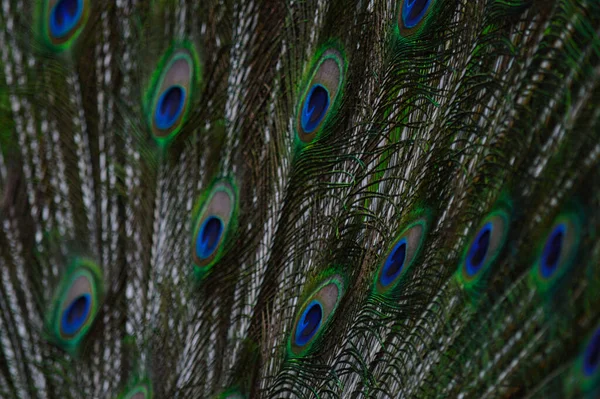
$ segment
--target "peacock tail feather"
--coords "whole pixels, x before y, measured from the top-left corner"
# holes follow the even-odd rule
[[[8,398],[485,398],[595,398],[600,396],[600,5],[597,0],[382,0],[378,1],[0,0],[0,398]]]

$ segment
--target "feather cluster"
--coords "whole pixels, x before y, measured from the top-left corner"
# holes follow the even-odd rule
[[[388,398],[597,397],[600,393],[600,172],[600,3],[596,0],[253,0],[35,0],[0,0],[0,398]]]

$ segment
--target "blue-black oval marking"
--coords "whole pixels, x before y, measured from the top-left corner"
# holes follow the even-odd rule
[[[406,259],[407,242],[406,238],[403,238],[395,245],[387,259],[383,267],[381,274],[380,280],[380,284],[384,287],[386,287],[392,283],[398,276],[403,270]]]
[[[301,118],[301,124],[302,128],[305,133],[312,133],[320,124],[326,116],[330,103],[330,96],[328,90],[320,84],[314,84],[310,89],[303,106]]]
[[[69,34],[79,23],[82,17],[84,5],[82,0],[59,0],[52,9],[50,15],[50,31],[51,35],[59,39],[63,38]]]
[[[545,278],[551,277],[556,271],[560,262],[566,230],[565,224],[561,223],[553,229],[545,243],[540,262],[541,275]]]
[[[171,86],[162,93],[158,101],[155,116],[155,124],[158,129],[165,130],[171,128],[179,118],[183,111],[185,103],[185,89],[180,86]]]
[[[431,2],[431,0],[405,0],[403,4],[402,11],[402,21],[405,27],[409,29],[413,28],[421,22],[427,12]]]
[[[83,326],[89,315],[91,308],[91,295],[87,293],[76,297],[64,311],[61,320],[61,329],[65,335],[74,335]]]
[[[584,357],[584,374],[589,377],[597,371],[600,363],[600,329],[597,329],[587,346],[585,350]]]
[[[299,346],[304,346],[313,338],[322,324],[323,312],[322,306],[317,300],[311,301],[302,314],[296,328],[295,339],[295,344]]]
[[[222,220],[218,217],[214,216],[209,216],[203,223],[197,236],[196,249],[197,256],[201,259],[206,259],[212,255],[216,249],[224,230],[224,225]]]
[[[480,229],[476,237],[473,241],[469,249],[466,259],[466,273],[471,277],[478,273],[483,265],[488,252],[493,227],[491,222],[488,222]]]

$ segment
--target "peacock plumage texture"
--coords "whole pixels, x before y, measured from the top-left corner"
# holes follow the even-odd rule
[[[587,0],[0,0],[0,397],[8,399],[75,398],[140,399],[165,398],[600,398],[600,1]]]

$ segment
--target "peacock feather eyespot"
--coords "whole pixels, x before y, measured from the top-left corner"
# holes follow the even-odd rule
[[[103,293],[102,274],[97,265],[89,259],[81,258],[76,258],[63,278],[57,290],[48,322],[48,329],[54,341],[61,347],[70,353],[74,352],[89,330],[95,319]]]
[[[189,113],[195,92],[201,81],[201,66],[198,55],[192,45],[185,43],[179,46],[170,48],[162,58],[153,74],[144,102],[144,108],[147,115],[147,122],[154,138],[160,143],[167,144],[179,133]]]
[[[325,47],[315,56],[316,61],[311,68],[307,83],[303,85],[296,120],[296,133],[299,140],[306,145],[316,138],[324,125],[337,108],[341,94],[345,77],[346,63],[343,53],[337,47]]]
[[[301,357],[307,354],[322,335],[326,328],[329,324],[344,294],[346,287],[346,283],[344,279],[341,275],[334,274],[329,277],[324,279],[308,296],[304,301],[297,312],[292,330],[288,342],[288,352],[291,357]]]
[[[400,234],[389,249],[387,257],[378,270],[374,284],[375,291],[380,294],[390,293],[398,284],[418,257],[422,249],[425,238],[429,229],[429,221],[425,216],[409,224]]]
[[[533,268],[531,269],[532,277],[538,290],[544,292],[554,287],[561,277],[565,275],[575,259],[581,237],[581,217],[576,211],[560,214],[553,222],[547,232]]]
[[[479,281],[484,277],[491,266],[497,258],[504,246],[507,238],[510,224],[510,205],[504,205],[489,213],[479,225],[464,251],[457,275],[459,280],[464,287],[468,289],[474,288]]]
[[[196,273],[203,276],[221,258],[227,238],[235,227],[238,200],[237,195],[237,190],[231,181],[227,180],[217,180],[199,201],[197,216],[195,219],[193,239],[193,261]]]
[[[427,23],[435,7],[436,0],[401,0],[399,3],[397,15],[397,26],[399,35],[403,38],[408,38],[419,33]]]
[[[90,0],[47,0],[39,4],[38,13],[37,11],[41,35],[48,46],[56,51],[62,51],[71,46],[75,40],[79,37],[84,28],[90,13]]]

